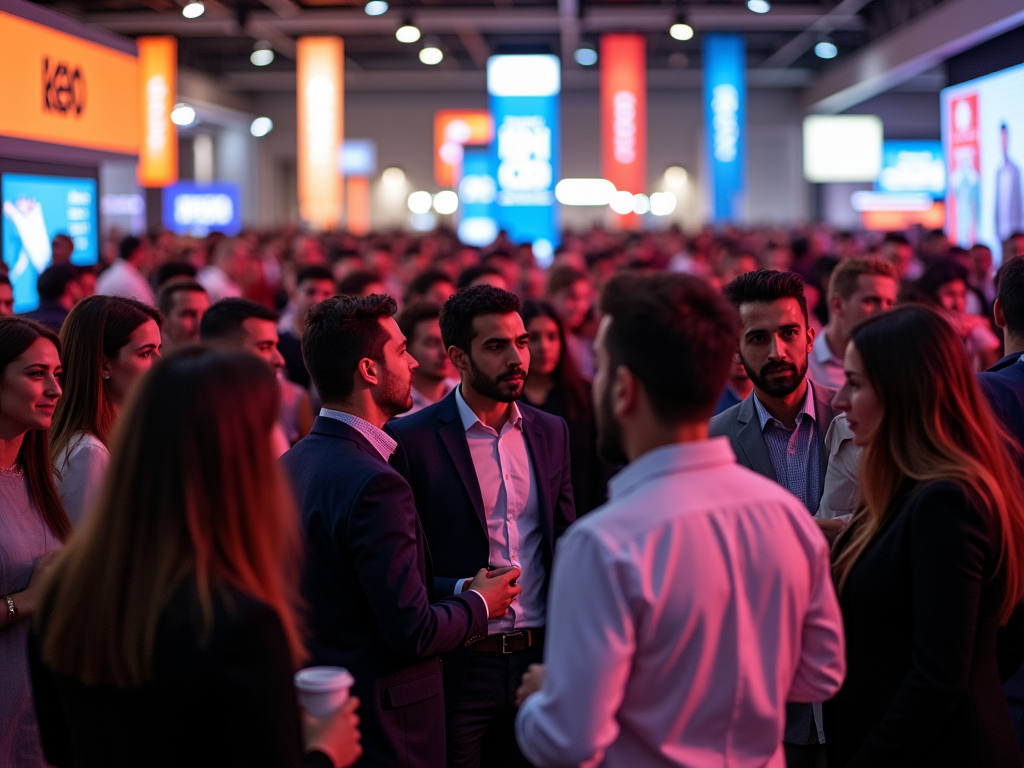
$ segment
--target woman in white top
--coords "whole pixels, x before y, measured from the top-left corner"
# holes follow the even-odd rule
[[[64,394],[58,402],[51,429],[51,444],[54,457],[55,480],[62,503],[73,525],[78,526],[100,488],[109,460],[107,442],[121,406],[135,381],[148,370],[160,353],[161,339],[160,328],[161,316],[158,311],[136,300],[114,296],[93,296],[82,301],[72,309],[61,330]]]

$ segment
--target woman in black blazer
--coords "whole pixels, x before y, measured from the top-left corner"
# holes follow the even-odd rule
[[[94,510],[49,572],[29,643],[31,678],[43,750],[48,762],[57,767],[204,766],[342,768],[359,758],[356,698],[324,720],[307,719],[305,739],[291,676],[305,654],[294,610],[299,553],[297,517],[273,458],[270,433],[278,412],[278,385],[272,369],[254,355],[218,353],[198,348],[186,349],[157,365],[142,381],[114,436],[110,472]]]
[[[1024,591],[1024,517],[1021,482],[1008,453],[1008,444],[978,387],[962,345],[944,318],[926,307],[904,307],[866,321],[855,329],[844,360],[847,382],[836,395],[834,406],[845,412],[856,443],[864,448],[860,466],[861,504],[834,550],[834,570],[846,629],[848,671],[843,688],[826,707],[825,723],[829,768],[943,768],[1021,768],[1022,759],[1001,685],[1024,662],[1023,612],[1017,609]]]

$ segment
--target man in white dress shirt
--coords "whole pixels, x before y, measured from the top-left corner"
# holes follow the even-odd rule
[[[813,702],[828,699],[840,688],[845,672],[844,635],[824,537],[801,503],[782,487],[738,465],[727,438],[708,439],[708,422],[725,381],[738,334],[737,316],[721,296],[695,277],[623,275],[606,285],[601,304],[604,315],[595,345],[598,369],[594,384],[600,449],[611,463],[630,462],[610,483],[610,502],[574,525],[561,540],[554,567],[548,610],[548,636],[544,667],[532,667],[524,678],[515,735],[525,756],[537,767],[574,765],[641,768],[658,766],[784,768],[783,733],[786,701]]]
[[[123,239],[119,246],[119,258],[97,278],[95,294],[133,298],[155,308],[155,299],[153,290],[144,274],[149,269],[152,258],[150,247],[147,239],[128,236]]]

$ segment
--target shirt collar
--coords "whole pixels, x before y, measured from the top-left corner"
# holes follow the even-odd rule
[[[805,413],[814,422],[816,415],[812,384],[811,380],[807,377],[807,389],[803,405],[796,419],[798,427]],[[755,391],[752,395],[759,420],[760,426],[763,431],[769,422],[781,423],[770,414],[764,407],[759,400]]]
[[[617,500],[660,476],[671,474],[701,470],[736,463],[735,455],[727,437],[716,437],[711,439],[692,442],[669,444],[649,451],[630,463],[613,477],[609,482],[609,498],[613,501]]]
[[[825,364],[831,362],[842,364],[842,360],[837,357],[831,349],[827,340],[827,331],[829,326],[824,326],[815,338],[812,349],[812,353],[818,363]]]
[[[344,423],[353,428],[369,441],[382,457],[387,462],[397,447],[397,442],[386,433],[372,424],[352,414],[327,408],[321,408],[319,416],[330,418]]]
[[[469,431],[475,424],[479,424],[484,429],[494,432],[492,428],[488,427],[482,423],[465,401],[461,393],[461,386],[455,387],[455,399],[459,414],[465,431]],[[511,413],[506,426],[510,426],[521,429],[522,416],[516,402],[514,400],[511,404]]]

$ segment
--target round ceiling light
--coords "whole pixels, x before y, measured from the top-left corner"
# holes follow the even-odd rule
[[[182,13],[185,18],[194,19],[202,16],[205,11],[205,6],[202,0],[193,0],[182,8]]]
[[[422,63],[431,66],[439,64],[443,60],[444,55],[440,48],[433,46],[426,46],[419,51],[419,58]]]
[[[173,108],[170,115],[170,119],[175,125],[182,126],[188,126],[195,122],[196,117],[196,113],[194,108],[184,103],[178,103]]]
[[[674,40],[685,41],[691,40],[694,36],[694,31],[691,25],[690,25],[684,21],[678,21],[670,26],[669,33]]]
[[[396,29],[396,38],[399,42],[407,44],[417,42],[421,37],[421,33],[418,27],[411,23],[407,23]]]
[[[591,66],[597,63],[598,59],[598,55],[597,51],[589,47],[579,47],[574,53],[574,58],[576,62],[582,66]]]
[[[371,0],[364,5],[364,10],[367,15],[374,16],[378,16],[387,12],[389,8],[389,4],[383,0]]]

